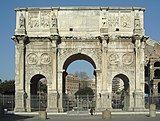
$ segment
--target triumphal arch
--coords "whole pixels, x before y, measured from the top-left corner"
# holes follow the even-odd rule
[[[15,111],[32,111],[31,94],[36,92],[34,84],[37,82],[33,80],[44,78],[46,79],[47,87],[47,105],[46,110],[49,112],[63,112],[63,96],[65,92],[64,85],[64,74],[69,64],[76,60],[85,60],[91,63],[94,68],[94,72],[96,80],[95,107],[96,111],[101,111],[105,109],[112,109],[112,80],[116,78],[121,79],[124,83],[126,93],[123,110],[136,111],[145,110],[144,95],[144,88],[145,78],[144,74],[145,58],[144,50],[147,37],[145,37],[144,22],[144,8],[134,7],[49,7],[45,8],[16,8],[16,26],[15,33],[12,39],[15,41],[16,60],[15,61],[16,66],[15,71],[15,86],[16,90],[15,99]]]

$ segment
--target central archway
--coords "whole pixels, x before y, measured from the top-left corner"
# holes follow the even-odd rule
[[[70,55],[72,56],[68,57],[64,63],[63,68],[63,70],[66,70],[63,73],[62,83],[63,103],[63,111],[75,110],[85,110],[92,107],[95,107],[95,102],[96,84],[96,75],[95,68],[96,70],[96,65],[92,58],[87,55],[79,53],[78,54]],[[92,81],[86,79],[82,80],[77,76],[72,74],[72,75],[67,72],[67,70],[70,65],[71,64],[76,61],[78,61],[81,60],[85,61],[90,64],[93,68],[93,72],[94,78]],[[69,89],[68,91],[68,85],[70,85],[70,88],[76,88],[77,91],[73,93],[70,93],[69,90],[73,90],[74,89]],[[72,83],[74,83],[74,87],[71,87]],[[84,75],[86,74],[82,72]],[[93,87],[94,89],[91,88]]]

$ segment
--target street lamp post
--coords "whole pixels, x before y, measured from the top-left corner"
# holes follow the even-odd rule
[[[151,82],[150,75],[150,57],[147,65],[148,69],[148,81],[149,93],[148,97],[149,99],[149,107],[151,103],[151,85],[150,80]]]
[[[38,82],[39,92],[39,112],[40,110],[40,104],[41,106],[40,102],[41,104],[40,99],[40,81]]]

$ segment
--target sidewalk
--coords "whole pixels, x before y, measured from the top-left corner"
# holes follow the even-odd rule
[[[88,115],[48,115],[48,117],[46,121],[104,121],[101,116],[102,115],[92,115],[94,116]],[[147,117],[149,116],[142,114],[144,115],[136,115],[132,114],[124,115],[117,115],[113,114],[111,119],[108,119],[108,121],[160,121],[160,114],[159,114],[155,117],[151,118],[153,117]],[[0,118],[0,121],[38,121],[40,120],[38,116],[39,115],[20,115],[9,114],[5,115],[1,120]]]
[[[138,114],[148,115],[149,114],[148,110],[147,112],[111,112],[111,114],[116,115],[140,115]],[[89,115],[89,111],[87,114],[87,112],[83,113],[74,111],[76,112],[72,113],[69,112],[68,114],[67,112],[61,113],[46,113],[49,115]],[[38,112],[15,112],[11,111],[9,112],[8,113],[8,114],[23,115],[38,115]],[[98,112],[94,114],[98,115],[101,115],[103,113],[101,112]],[[156,114],[160,114],[159,110],[158,112],[157,110]]]

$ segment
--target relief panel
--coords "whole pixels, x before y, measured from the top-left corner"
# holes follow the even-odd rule
[[[108,25],[109,29],[112,28],[113,29],[114,28],[118,28],[119,26],[119,13],[109,13],[108,20]]]
[[[39,11],[32,11],[28,13],[28,26],[30,29],[37,28],[40,26],[39,23]]]
[[[109,62],[112,66],[113,63],[113,65],[118,64],[120,60],[119,61],[119,56],[117,54],[113,53],[114,54],[110,54],[109,57]]]
[[[132,64],[134,59],[133,58],[133,54],[131,53],[125,53],[122,57],[122,63],[125,65],[131,65]]]
[[[50,26],[50,13],[52,12],[48,11],[41,11],[40,18],[40,22],[41,20],[40,24],[42,28],[49,28]]]
[[[55,13],[53,12],[51,16],[51,28],[53,28],[57,27],[57,19]]]
[[[37,64],[38,60],[38,56],[34,53],[30,53],[27,57],[27,60],[28,64]]]
[[[24,13],[20,13],[19,22],[19,28],[21,29],[25,29],[25,18],[23,14]]]
[[[41,58],[41,64],[50,64],[51,62],[51,58],[49,54],[47,53],[43,53],[40,58]]]
[[[132,28],[131,27],[131,21],[132,23],[131,18],[131,14],[129,13],[121,13],[120,20],[121,24],[120,22],[120,26],[124,29]]]
[[[108,61],[109,65],[108,68],[113,70],[116,69],[128,70],[129,69],[135,69],[133,68],[134,66],[134,53],[130,52],[127,52],[123,53],[125,52],[115,53],[113,52],[109,54],[108,57]]]

